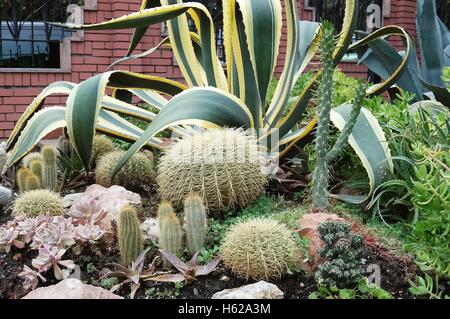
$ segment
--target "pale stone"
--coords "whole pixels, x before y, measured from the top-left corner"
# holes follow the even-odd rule
[[[157,242],[159,238],[159,229],[158,220],[155,218],[148,218],[141,224],[141,228],[144,240],[150,240],[154,242]]]
[[[23,299],[123,299],[123,297],[114,294],[102,288],[89,285],[83,283],[79,280],[74,278],[70,278],[62,281],[57,284],[46,287],[39,288],[27,294]]]
[[[212,299],[281,299],[284,297],[284,293],[275,285],[264,281],[258,281],[260,282],[239,287],[239,288],[228,289],[215,293],[212,297]]]

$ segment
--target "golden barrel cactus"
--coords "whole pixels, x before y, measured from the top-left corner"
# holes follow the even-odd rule
[[[174,206],[181,207],[184,199],[189,193],[196,192],[201,196],[208,211],[219,211],[226,207],[242,207],[254,200],[262,193],[267,182],[267,175],[264,171],[265,161],[263,154],[258,148],[256,137],[246,134],[242,129],[212,129],[198,132],[177,142],[162,156],[158,169],[157,181],[159,194],[162,199],[171,201]]]

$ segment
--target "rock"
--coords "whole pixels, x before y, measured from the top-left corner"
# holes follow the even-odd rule
[[[27,294],[23,299],[123,299],[123,297],[114,294],[102,288],[89,285],[83,283],[79,280],[74,278],[70,278],[62,281],[57,284],[46,287],[39,288]]]
[[[281,299],[284,297],[284,293],[275,285],[264,281],[259,281],[259,282],[252,284],[247,285],[232,289],[226,289],[222,291],[215,293],[212,297],[212,299]]]
[[[138,205],[141,204],[141,199],[140,195],[127,190],[121,186],[114,185],[108,188],[95,184],[93,184],[87,188],[85,192],[76,200],[81,201],[94,199],[99,202],[104,209],[108,211],[108,215],[102,221],[102,227],[107,230],[111,230],[111,223],[116,222],[119,218],[120,210],[123,205],[128,204]],[[70,208],[69,211],[70,214]]]
[[[335,214],[319,213],[311,213],[303,216],[299,221],[300,228],[299,229],[299,235],[302,237],[306,237],[309,241],[308,251],[309,257],[308,261],[304,262],[302,268],[307,271],[314,272],[316,271],[319,265],[324,260],[318,255],[324,244],[317,229],[318,225],[328,220],[339,221],[344,221],[346,220]]]
[[[141,228],[144,240],[150,240],[154,242],[157,242],[159,238],[159,227],[158,222],[156,218],[148,218],[141,224]]]
[[[63,199],[64,207],[67,208],[71,207],[75,201],[76,202],[79,201],[84,195],[84,193],[71,193],[73,194],[69,194],[65,195]]]

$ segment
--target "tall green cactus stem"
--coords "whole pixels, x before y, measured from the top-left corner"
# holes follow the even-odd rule
[[[327,194],[328,176],[328,167],[326,157],[328,146],[330,115],[332,104],[332,91],[334,67],[333,62],[333,54],[335,46],[334,33],[334,28],[330,25],[324,22],[324,33],[321,45],[321,60],[323,69],[321,77],[321,81],[319,91],[320,97],[319,106],[319,116],[317,128],[317,134],[315,148],[316,163],[312,178],[312,192],[313,206],[317,208],[325,208],[328,204]]]
[[[26,179],[30,176],[32,175],[32,171],[30,169],[23,167],[21,168],[19,168],[16,174],[16,179],[17,187],[20,193],[24,193],[27,189],[26,188]]]
[[[44,188],[54,191],[58,191],[57,180],[57,150],[53,146],[47,145],[43,147],[41,152],[43,157],[43,172],[42,181]]]
[[[140,223],[137,217],[136,213],[136,209],[129,205],[126,205],[121,208],[119,223],[118,226],[118,239],[121,258],[123,265],[130,266],[132,262],[136,259],[143,249],[143,242],[142,235],[140,227]]]
[[[172,206],[170,202],[165,200],[161,202],[158,208],[157,214],[159,227],[159,230],[161,233],[162,225],[163,224],[165,219],[172,215],[175,215],[175,213]]]
[[[193,254],[199,251],[203,248],[205,244],[206,230],[206,213],[202,198],[197,194],[194,193],[189,195],[185,198],[184,208],[186,239],[186,245],[189,253]]]
[[[175,214],[171,214],[171,215],[164,219],[162,225],[159,240],[159,247],[163,250],[177,256],[181,255],[182,241],[182,232],[180,222]],[[164,259],[164,263],[165,267],[170,267],[170,263]]]
[[[315,168],[312,177],[312,199],[314,208],[326,208],[328,205],[328,195],[327,191],[328,185],[328,165],[339,154],[346,143],[356,123],[361,110],[367,87],[365,83],[359,82],[356,91],[349,119],[342,130],[332,148],[328,145],[329,139],[329,134],[330,116],[332,105],[332,95],[334,66],[333,63],[333,53],[335,49],[335,43],[333,34],[334,30],[331,24],[325,22],[323,25],[324,30],[324,34],[321,45],[321,60],[323,68],[319,90],[320,97],[319,100],[319,116],[315,149],[316,161]]]
[[[62,153],[66,155],[70,158],[72,154],[73,149],[70,140],[65,136],[63,135],[59,137],[58,142],[58,148]]]
[[[11,201],[13,196],[13,193],[11,189],[1,186],[0,187],[0,207],[4,207],[8,205]]]
[[[41,188],[41,184],[39,179],[36,175],[32,174],[28,176],[25,181],[25,187],[26,191],[36,190]]]
[[[39,188],[43,187],[42,186],[43,174],[43,161],[36,159],[37,160],[32,160],[29,164],[29,166],[33,174],[38,178],[39,182]]]

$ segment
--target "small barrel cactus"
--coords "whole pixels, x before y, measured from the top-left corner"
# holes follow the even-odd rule
[[[22,165],[29,168],[29,165],[31,161],[35,160],[39,160],[43,161],[43,158],[41,153],[37,152],[32,152],[28,154],[22,159]]]
[[[3,186],[0,186],[0,207],[4,207],[8,205],[11,201],[12,200],[13,194],[12,190]]]
[[[159,206],[158,208],[157,215],[158,219],[159,229],[161,232],[162,225],[165,219],[172,215],[175,215],[175,213],[171,204],[169,201],[162,201]]]
[[[41,184],[39,178],[34,174],[32,174],[28,176],[25,181],[25,187],[26,191],[36,190],[41,188]]]
[[[162,250],[170,253],[177,256],[181,255],[182,249],[182,232],[180,222],[178,218],[175,214],[171,214],[171,215],[164,219],[161,226],[159,241],[159,246]],[[164,260],[164,265],[167,267],[171,264]]]
[[[189,195],[185,200],[184,207],[185,228],[186,234],[186,245],[189,252],[193,254],[199,251],[203,248],[205,244],[206,230],[206,214],[202,199],[199,195],[194,193]]]
[[[43,170],[42,183],[45,188],[52,191],[57,191],[58,187],[57,182],[58,182],[57,177],[57,151],[55,147],[47,145],[42,148],[41,152],[43,159]]]
[[[219,211],[226,207],[242,207],[254,200],[262,193],[267,182],[267,176],[264,172],[264,158],[258,147],[255,137],[247,135],[242,129],[213,129],[195,133],[179,141],[167,151],[160,161],[157,178],[158,192],[161,198],[171,201],[176,208],[182,206],[184,198],[191,192],[196,192],[201,196],[208,211]]]
[[[153,183],[155,175],[153,163],[144,155],[141,153],[134,154],[122,168],[115,177],[113,181],[111,181],[111,174],[115,165],[125,153],[124,151],[114,151],[102,156],[97,163],[96,172],[96,183],[105,187],[109,187],[114,184],[119,185],[131,190],[136,190],[149,185]]]
[[[29,176],[33,175],[32,171],[28,168],[22,167],[18,169],[16,175],[16,181],[17,187],[20,193],[24,193],[27,190],[26,185],[26,181]]]
[[[18,216],[35,217],[41,215],[49,215],[56,216],[64,214],[64,204],[62,199],[59,194],[56,193],[49,190],[41,189],[26,192],[22,194],[16,199],[12,211],[13,216]]]
[[[29,165],[30,169],[34,175],[38,178],[39,182],[39,188],[41,188],[43,177],[43,161],[36,159],[31,161],[30,161]]]
[[[100,158],[108,153],[115,151],[116,149],[113,142],[108,138],[106,136],[100,135],[96,135],[93,140],[92,151],[92,157],[91,161],[94,163],[98,161]]]
[[[227,233],[221,247],[221,253],[224,264],[228,268],[236,275],[247,280],[251,278],[255,280],[264,280],[277,279],[281,277],[296,266],[299,261],[300,253],[298,245],[294,238],[292,237],[291,232],[286,226],[274,220],[267,218],[260,218],[258,219],[253,219],[234,225]]]
[[[122,207],[120,213],[120,217],[118,225],[118,239],[121,258],[124,265],[130,266],[132,262],[136,259],[141,252],[143,248],[143,242],[141,230],[139,221],[136,214],[136,209],[130,205],[126,205]]]
[[[58,150],[70,158],[72,154],[73,150],[72,143],[71,145],[70,139],[63,135],[58,138]]]

